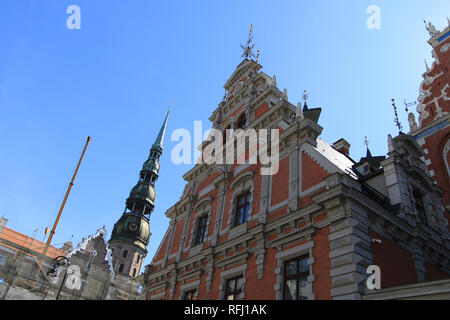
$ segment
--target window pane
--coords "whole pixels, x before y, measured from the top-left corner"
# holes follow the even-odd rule
[[[307,298],[304,294],[306,293],[307,289],[307,277],[301,277],[303,278],[299,278],[300,283],[299,284],[299,300],[307,300]]]
[[[234,280],[230,280],[229,279],[228,284],[227,292],[234,292],[235,290],[235,285],[236,281],[233,279]]]
[[[243,278],[238,278],[236,281],[236,286],[235,291],[242,291],[243,283]]]
[[[304,258],[300,260],[300,264],[299,268],[300,270],[299,271],[300,273],[305,272],[309,272],[308,258]]]
[[[288,300],[295,300],[296,298],[296,280],[288,280],[287,282],[286,280],[285,293],[285,299]]]
[[[245,221],[243,221],[244,217],[244,208],[242,207],[240,208],[239,209],[237,213],[238,214],[237,223],[237,224],[241,224]]]
[[[226,300],[234,300],[234,295],[228,295]]]
[[[293,275],[297,274],[297,260],[289,262],[286,265],[286,275]]]

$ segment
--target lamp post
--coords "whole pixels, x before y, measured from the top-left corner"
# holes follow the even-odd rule
[[[64,265],[67,265],[67,267],[56,297],[56,300],[59,300],[59,297],[66,279],[67,275],[67,270],[70,265],[70,262],[68,258],[64,256],[59,256],[54,259],[52,264],[52,268],[48,273],[49,277],[50,276],[56,277],[56,272],[58,268]]]

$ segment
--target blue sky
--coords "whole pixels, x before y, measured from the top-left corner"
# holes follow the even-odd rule
[[[424,58],[431,64],[431,48],[426,42],[429,38],[422,19],[431,20],[439,30],[447,25],[446,14],[450,13],[450,2],[446,0],[416,1],[407,0],[385,1],[344,0],[338,1],[194,1],[44,0],[1,0],[0,7],[0,214],[7,218],[9,227],[30,235],[38,228],[37,238],[43,240],[45,227],[52,226],[88,134],[92,138],[52,243],[57,245],[71,239],[75,244],[105,224],[109,234],[123,211],[128,194],[137,181],[139,173],[172,100],[173,104],[169,118],[157,189],[156,208],[151,219],[151,237],[145,264],[150,262],[169,224],[164,212],[179,199],[184,186],[183,175],[192,165],[176,165],[171,162],[170,151],[177,142],[170,141],[170,133],[179,127],[193,131],[194,120],[202,120],[205,130],[210,128],[209,117],[223,97],[223,86],[241,60],[240,44],[246,41],[250,24],[254,24],[254,41],[261,52],[260,61],[265,73],[276,76],[280,89],[288,88],[290,102],[296,104],[306,88],[310,93],[309,106],[323,108],[319,123],[324,127],[322,138],[331,143],[343,137],[351,143],[351,155],[355,160],[365,155],[364,136],[369,137],[372,154],[382,155],[387,153],[387,133],[396,134],[390,100],[396,97],[403,128],[408,127],[402,102],[417,100],[421,74],[425,71]],[[66,8],[73,3],[81,8],[81,30],[68,30]],[[378,5],[381,10],[381,30],[369,30],[366,26],[368,5]]]

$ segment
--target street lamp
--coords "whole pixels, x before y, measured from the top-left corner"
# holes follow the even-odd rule
[[[58,268],[62,266],[67,265],[67,266],[62,282],[55,300],[59,300],[59,296],[62,290],[62,288],[65,282],[67,274],[67,269],[70,265],[70,262],[68,258],[64,256],[58,256],[53,260],[50,271],[48,273],[49,276],[55,277],[57,276],[56,272]]]

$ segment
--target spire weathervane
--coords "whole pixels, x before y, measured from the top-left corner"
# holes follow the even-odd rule
[[[252,34],[253,26],[251,23],[249,34],[249,36],[246,44],[244,45],[241,44],[240,46],[244,51],[242,55],[242,57],[243,57],[248,60],[249,59],[253,58],[255,56],[252,50],[253,49],[255,45],[253,43],[252,45],[253,38]]]
[[[304,101],[304,105],[303,110],[308,110],[307,102],[309,95],[308,91],[306,90],[305,89],[302,97],[302,98]]]
[[[369,147],[369,141],[367,136],[365,136],[364,139],[364,144],[368,150]]]
[[[372,158],[371,151],[370,153],[369,146],[369,141],[367,136],[365,136],[364,139],[364,145],[366,146],[367,152],[366,157],[368,158]]]

